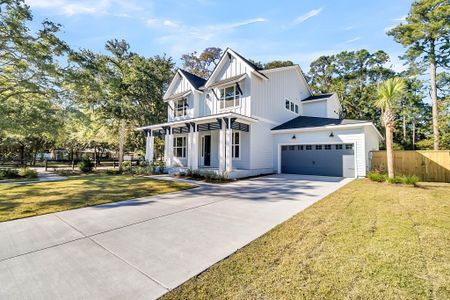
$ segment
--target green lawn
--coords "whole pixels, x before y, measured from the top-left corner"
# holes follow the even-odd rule
[[[142,177],[132,176],[94,175],[90,176],[76,176],[64,181],[48,182],[40,182],[25,184],[0,184],[0,222],[26,217],[83,207],[118,201],[176,191],[190,188],[193,186],[187,184],[155,180]]]
[[[421,183],[420,187],[400,186],[371,182],[364,179],[353,182],[300,213],[208,270],[165,295],[162,299],[442,299],[450,299],[450,184]]]

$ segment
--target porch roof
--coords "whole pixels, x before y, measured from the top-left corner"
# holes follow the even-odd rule
[[[192,122],[200,124],[214,120],[214,121],[218,118],[235,118],[239,121],[247,124],[256,122],[257,119],[240,114],[232,112],[227,112],[225,113],[215,114],[202,117],[187,119],[176,121],[157,124],[139,127],[135,129],[139,131],[147,130],[160,129],[167,126],[174,127],[185,126],[186,123],[192,123]]]

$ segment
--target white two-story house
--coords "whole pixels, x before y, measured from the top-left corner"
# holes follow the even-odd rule
[[[205,170],[227,173],[230,178],[245,177],[271,173],[288,173],[346,177],[358,177],[365,176],[369,166],[369,151],[378,150],[379,142],[382,137],[373,124],[368,121],[339,119],[340,102],[336,94],[313,95],[301,69],[298,65],[265,70],[259,68],[231,49],[227,49],[209,78],[204,79],[183,70],[177,71],[163,98],[168,105],[168,122],[145,126],[138,129],[145,131],[147,137],[146,150],[146,159],[151,162],[154,158],[154,137],[162,137],[166,141],[164,154],[167,171],[184,169]]]

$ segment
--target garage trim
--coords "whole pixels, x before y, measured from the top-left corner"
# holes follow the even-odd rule
[[[281,175],[281,152],[282,146],[304,145],[326,145],[347,144],[353,144],[354,154],[355,175],[354,179],[358,177],[357,151],[357,143],[355,142],[322,142],[324,143],[318,142],[313,142],[315,143],[307,142],[291,142],[289,143],[279,143],[278,146],[278,151],[277,155],[278,155],[277,169],[277,173]]]

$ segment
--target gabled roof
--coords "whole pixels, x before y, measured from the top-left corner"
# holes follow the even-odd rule
[[[240,60],[244,63],[249,66],[249,67],[254,73],[255,74],[261,78],[266,80],[268,77],[262,73],[260,72],[260,68],[259,68],[248,60],[230,48],[227,48],[222,55],[218,63],[215,67],[210,76],[207,80],[205,84],[205,87],[209,87],[210,83],[210,82],[215,76],[219,69],[222,64],[223,60],[229,55],[237,57]]]
[[[194,88],[198,90],[201,87],[206,83],[206,81],[205,79],[198,76],[187,71],[181,69],[177,70],[182,73],[184,76],[190,83]]]
[[[332,93],[326,93],[328,94],[312,95],[307,98],[301,100],[302,102],[305,101],[320,100],[324,100],[331,97],[334,94]]]
[[[371,123],[370,121],[364,120],[345,119],[325,118],[319,117],[299,116],[276,127],[271,130],[282,130],[291,129],[308,128],[313,127],[330,126],[345,125],[356,124]]]

